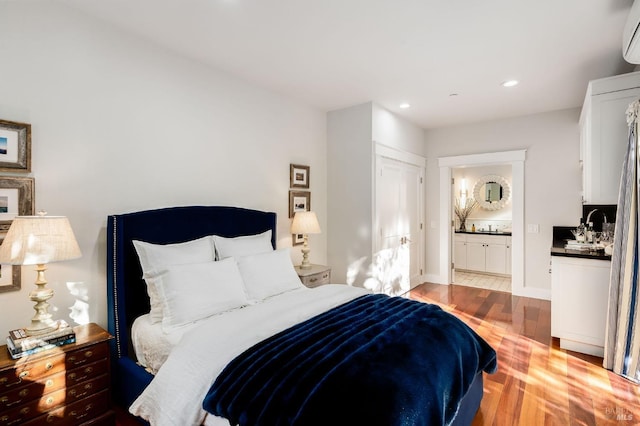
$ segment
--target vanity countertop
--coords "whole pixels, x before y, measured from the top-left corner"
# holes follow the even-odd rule
[[[491,235],[511,236],[513,232],[495,231],[486,231],[488,230],[482,231],[478,230],[474,231],[462,231],[456,230],[455,233],[458,234],[472,234]]]

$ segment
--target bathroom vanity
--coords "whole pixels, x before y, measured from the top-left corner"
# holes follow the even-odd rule
[[[454,263],[456,270],[464,270],[497,274],[511,275],[511,233],[483,232],[474,232],[456,231],[454,239],[455,252],[454,257]]]

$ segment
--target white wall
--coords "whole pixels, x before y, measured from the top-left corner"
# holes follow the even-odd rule
[[[328,259],[332,269],[332,281],[357,285],[361,285],[368,276],[373,250],[373,239],[372,235],[373,221],[374,162],[375,142],[398,150],[419,155],[424,155],[424,133],[420,128],[371,102],[363,104],[329,112],[327,116],[327,161],[329,232],[328,241]]]
[[[53,215],[68,215],[84,256],[79,260],[48,265],[47,279],[56,293],[51,302],[56,317],[69,320],[72,305],[82,310],[88,305],[87,315],[78,315],[78,322],[92,321],[106,326],[106,215],[176,205],[233,205],[277,212],[279,247],[291,246],[288,213],[289,163],[311,165],[311,208],[316,211],[322,228],[326,230],[326,114],[183,58],[60,5],[40,0],[34,2],[0,2],[0,13],[0,115],[1,119],[31,123],[33,132],[32,174],[35,179],[35,210],[44,209]],[[36,273],[24,266],[21,291],[0,294],[0,332],[27,325],[34,311],[27,295],[32,288]],[[326,233],[310,237],[312,262],[326,263]],[[299,249],[291,251],[295,262],[300,262]]]
[[[550,294],[549,254],[552,241],[552,226],[557,225],[573,225],[578,223],[581,213],[581,172],[579,164],[579,134],[578,121],[580,109],[570,109],[522,117],[425,131],[426,153],[428,158],[427,175],[427,233],[427,275],[440,276],[439,206],[437,201],[439,192],[439,175],[438,158],[440,157],[526,149],[525,174],[525,196],[524,200],[525,228],[527,224],[539,225],[540,233],[525,233],[524,286],[533,289],[536,294]]]
[[[468,197],[474,198],[474,187],[482,176],[495,175],[503,177],[511,188],[510,191],[513,192],[512,175],[512,169],[511,165],[493,165],[491,166],[465,167],[452,169],[452,175],[455,180],[454,189],[454,197],[459,198],[461,181],[465,178]],[[512,206],[511,195],[509,201],[500,210],[488,210],[484,209],[479,206],[472,211],[467,220],[467,229],[470,230],[473,223],[478,221],[478,225],[492,223],[502,225],[510,228],[510,224],[512,219]],[[456,221],[456,225],[460,224],[457,217],[453,215]]]

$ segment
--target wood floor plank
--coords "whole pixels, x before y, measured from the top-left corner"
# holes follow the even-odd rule
[[[478,412],[472,424],[476,426],[487,425],[548,425],[552,426],[579,425],[640,425],[640,386],[633,383],[603,368],[601,358],[560,349],[558,340],[550,336],[551,323],[550,319],[551,305],[549,301],[513,296],[508,293],[455,285],[446,286],[437,284],[424,283],[411,290],[408,297],[428,303],[436,303],[464,321],[497,350],[499,370],[494,374],[485,374],[484,390],[485,394]]]

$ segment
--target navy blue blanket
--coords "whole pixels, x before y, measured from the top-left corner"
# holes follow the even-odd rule
[[[232,425],[447,425],[455,417],[459,404],[478,372],[494,372],[497,364],[495,351],[480,337],[464,323],[438,306],[398,297],[375,294],[360,297],[294,326],[253,346],[231,362],[212,385],[203,403],[205,411],[229,419]]]

